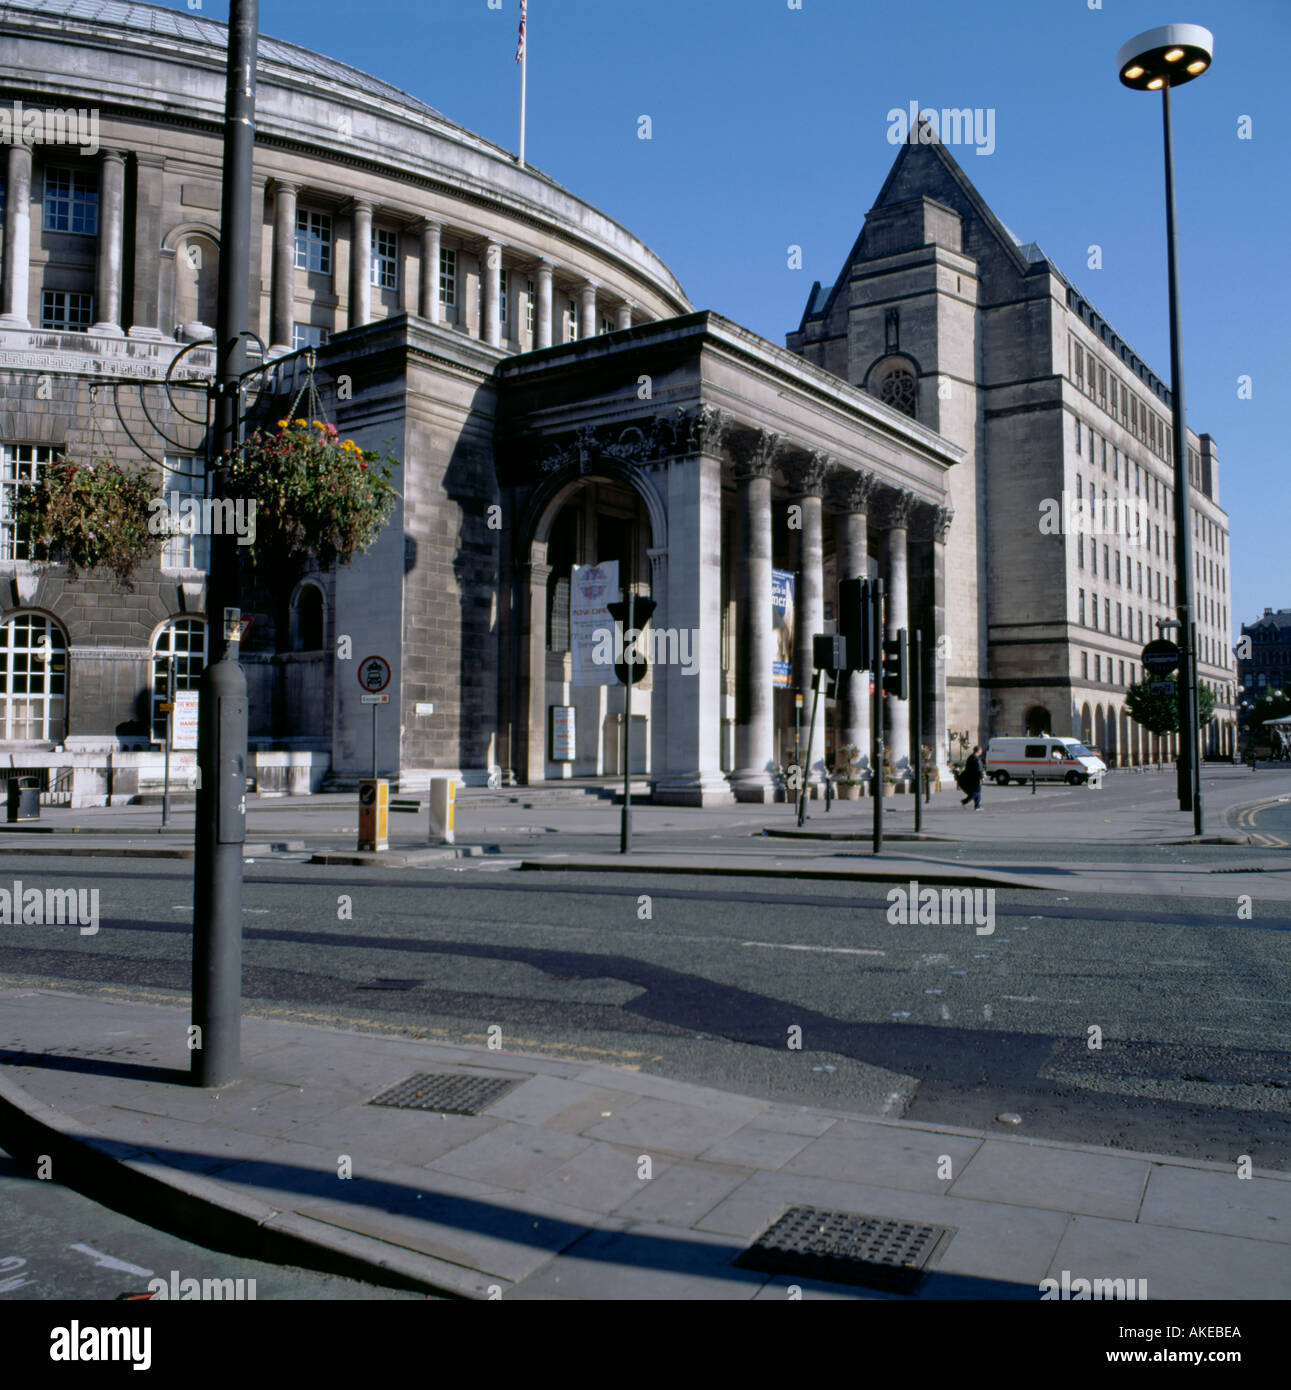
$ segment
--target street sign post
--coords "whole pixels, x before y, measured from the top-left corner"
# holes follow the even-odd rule
[[[1176,695],[1176,683],[1170,680],[1158,681],[1153,681],[1149,682],[1149,691],[1152,695],[1171,696]]]
[[[1141,650],[1141,660],[1146,672],[1155,675],[1164,676],[1177,669],[1181,660],[1181,650],[1175,643],[1165,639],[1156,639],[1146,644]]]
[[[377,745],[377,708],[389,702],[389,696],[381,694],[391,682],[391,664],[381,655],[370,655],[358,664],[357,680],[365,693],[361,698],[361,703],[372,707],[372,777],[376,778],[378,774]]]

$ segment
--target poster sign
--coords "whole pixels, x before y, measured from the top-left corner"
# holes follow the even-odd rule
[[[606,604],[619,598],[619,567],[618,560],[595,565],[574,566],[571,573],[570,606],[571,684],[577,686],[593,686],[615,684],[616,679],[612,663],[597,663],[592,659],[597,646],[595,633],[599,630],[613,632],[615,625]]]
[[[773,685],[777,687],[790,687],[793,683],[793,665],[795,618],[794,598],[795,576],[793,572],[772,570],[772,595],[774,647],[772,675]]]
[[[574,706],[552,705],[550,709],[550,730],[551,762],[571,762],[575,761],[576,737],[576,712]]]
[[[191,751],[198,749],[198,714],[199,692],[195,690],[175,692],[173,699],[172,728],[172,749]]]

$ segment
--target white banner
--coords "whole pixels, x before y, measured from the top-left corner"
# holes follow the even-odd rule
[[[606,605],[620,597],[619,587],[618,560],[597,565],[573,566],[571,574],[570,599],[571,684],[575,686],[595,686],[614,684],[616,679],[612,663],[595,663],[593,656],[597,644],[595,635],[598,630],[614,632],[614,623]]]

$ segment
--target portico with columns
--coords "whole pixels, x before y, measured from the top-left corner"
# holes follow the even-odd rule
[[[602,724],[581,733],[575,763],[556,763],[549,742],[552,709],[581,700],[552,656],[568,641],[568,626],[553,604],[567,603],[570,567],[615,559],[605,525],[588,525],[579,498],[584,489],[611,489],[645,535],[634,543],[636,590],[655,599],[656,652],[687,649],[673,634],[691,634],[696,654],[693,671],[668,658],[634,700],[634,719],[646,723],[642,761],[657,803],[706,806],[783,797],[782,769],[792,760],[792,696],[801,690],[809,711],[813,635],[833,631],[838,579],[881,572],[889,588],[889,626],[920,626],[929,658],[943,645],[944,599],[938,523],[948,519],[946,474],[956,461],[957,450],[890,409],[714,314],[699,314],[643,329],[623,374],[652,380],[653,402],[587,393],[583,381],[604,382],[620,345],[558,347],[503,363],[498,461],[505,530],[515,538],[506,628],[514,636],[514,689],[503,701],[499,747],[512,750],[508,772],[523,783],[607,772],[603,756],[613,743]],[[812,778],[823,776],[826,757],[847,742],[869,751],[867,679],[860,674],[844,681],[843,698],[817,724],[811,762]],[[779,692],[773,684],[772,569],[789,567],[796,577],[793,687]],[[909,706],[888,699],[889,744],[898,767],[909,765]],[[926,681],[924,743],[943,748],[944,698],[931,671]],[[570,508],[579,515],[577,546],[555,564],[549,543]],[[622,688],[612,683],[597,712],[581,704],[579,718],[620,719]],[[831,400],[816,394],[827,380]]]

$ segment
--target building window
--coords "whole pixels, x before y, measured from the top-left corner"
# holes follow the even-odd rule
[[[509,302],[509,273],[507,269],[501,268],[499,274],[499,322],[505,325],[509,320],[508,306]]]
[[[20,613],[0,627],[0,736],[7,740],[62,742],[66,735],[67,642],[61,628],[38,613]]]
[[[151,718],[152,740],[159,743],[165,743],[167,715],[159,707],[171,699],[173,692],[169,689],[167,676],[170,659],[174,660],[174,691],[192,691],[198,689],[206,657],[206,623],[202,619],[184,618],[168,621],[158,631],[153,641]]]
[[[296,322],[293,326],[292,347],[294,351],[309,347],[317,348],[323,346],[328,340],[329,335],[328,330],[320,326]]]
[[[1075,418],[1074,422],[1075,434],[1075,446],[1077,455],[1080,456],[1082,451],[1082,428],[1079,418]]]
[[[578,338],[578,326],[577,305],[575,300],[571,298],[567,302],[567,342],[575,342]]]
[[[1141,596],[1143,592],[1143,568],[1141,562],[1136,562],[1137,568],[1137,591]]]
[[[1106,474],[1108,465],[1107,448],[1107,442],[1106,438],[1100,438],[1101,456],[1101,463],[1102,471]]]
[[[19,531],[12,517],[12,507],[18,487],[37,481],[43,468],[55,460],[55,450],[49,446],[27,445],[2,445],[0,449],[0,561],[28,560],[45,558],[41,553],[33,554],[29,536]]]
[[[1083,569],[1085,565],[1084,538],[1083,532],[1078,532],[1077,537],[1077,544],[1078,564],[1079,568]]]
[[[903,369],[897,369],[887,373],[880,386],[880,400],[911,418],[915,418],[916,384],[913,373]]]
[[[327,214],[298,208],[295,247],[295,264],[297,268],[330,275],[332,268],[332,232],[331,217]]]
[[[1105,618],[1104,631],[1110,634],[1111,628],[1111,602],[1109,598],[1104,598],[1104,616]]]
[[[1094,678],[1096,682],[1101,682],[1102,678],[1101,667],[1102,663],[1100,654],[1095,654],[1094,663]]]
[[[1089,675],[1089,652],[1082,650],[1081,653],[1081,678],[1087,680]]]
[[[1118,677],[1117,684],[1123,687],[1125,684],[1125,664],[1123,660],[1118,660]]]
[[[1106,410],[1108,401],[1108,375],[1106,367],[1100,364],[1098,368],[1099,382],[1099,402],[1102,409]]]
[[[373,228],[370,262],[370,280],[372,285],[383,290],[398,290],[398,236],[396,232]]]
[[[324,629],[324,600],[322,592],[316,584],[306,583],[298,590],[293,610],[293,650],[299,652],[312,652],[325,650]]]
[[[182,514],[183,499],[189,497],[202,498],[206,496],[206,471],[200,460],[191,456],[167,456],[163,465],[163,488],[168,514],[178,519],[183,529],[168,536],[161,551],[161,567],[168,570],[208,570],[210,563],[210,536],[201,533],[201,512],[194,518],[184,518]],[[173,499],[177,505],[171,507],[172,493],[178,495]]]
[[[607,334],[615,330],[612,320],[607,317],[603,317],[601,323],[601,334]]]
[[[1118,637],[1123,636],[1123,610],[1122,606],[1119,602],[1116,607],[1117,619],[1117,633]]]
[[[93,322],[93,296],[86,292],[42,290],[41,328],[56,331],[86,331]]]
[[[96,236],[98,229],[98,195],[97,177],[79,169],[63,168],[48,168],[45,173],[43,230]]]
[[[457,254],[455,249],[441,249],[440,256],[439,295],[441,305],[448,307],[455,307],[457,303]]]
[[[525,327],[527,333],[531,338],[535,330],[534,320],[535,316],[535,285],[533,279],[526,279],[526,312]]]
[[[1084,386],[1084,351],[1081,345],[1077,344],[1075,347],[1075,382],[1077,389],[1083,392]]]
[[[1109,557],[1110,553],[1108,545],[1104,545],[1103,550],[1103,559],[1104,563],[1103,572],[1103,577],[1110,580],[1110,562]]]
[[[1086,597],[1084,589],[1079,589],[1079,599],[1078,618],[1080,625],[1085,625],[1086,621]]]

